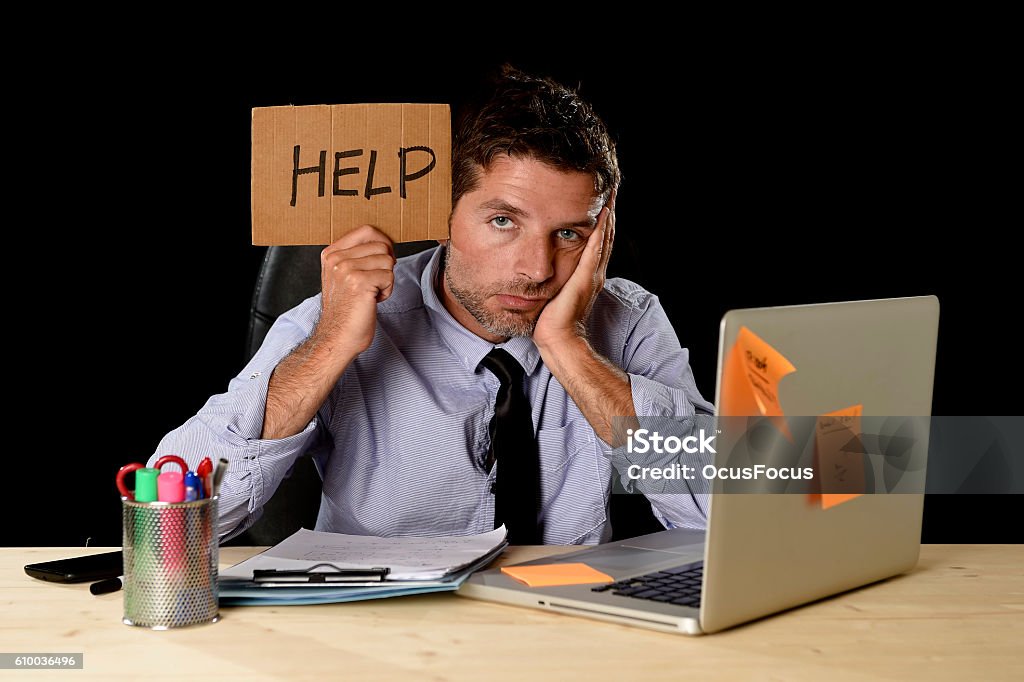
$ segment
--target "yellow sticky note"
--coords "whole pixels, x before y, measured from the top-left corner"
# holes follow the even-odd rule
[[[502,567],[501,571],[513,578],[531,587],[567,585],[613,582],[613,578],[602,572],[596,570],[583,563],[563,563],[554,564]]]
[[[782,378],[797,370],[786,357],[743,325],[739,331],[734,345],[727,358],[723,374],[723,387],[720,410],[720,416],[769,416],[773,424],[792,442],[792,437],[784,418],[784,414],[778,395],[778,385]]]

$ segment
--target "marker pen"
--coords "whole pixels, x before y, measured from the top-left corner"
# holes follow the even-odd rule
[[[123,576],[116,578],[111,578],[96,582],[90,585],[90,592],[94,595],[100,595],[117,591],[121,589],[123,585]]]
[[[158,496],[158,500],[162,502],[180,502],[185,501],[185,490],[184,477],[181,472],[173,471],[160,473],[157,480]]]
[[[186,473],[184,480],[185,492],[185,501],[194,501],[203,498],[203,492],[202,484],[199,477],[195,472],[190,471]]]
[[[213,472],[213,466],[209,457],[204,457],[195,471],[203,483],[203,498],[208,498],[213,496],[213,492],[211,475]]]
[[[157,468],[146,468],[136,469],[135,476],[135,502],[153,502],[158,500],[158,495],[157,480],[160,472]]]

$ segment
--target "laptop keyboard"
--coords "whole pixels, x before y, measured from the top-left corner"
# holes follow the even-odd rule
[[[613,594],[629,597],[699,608],[700,602],[703,565],[699,563],[651,573],[591,588],[595,593],[611,590]]]

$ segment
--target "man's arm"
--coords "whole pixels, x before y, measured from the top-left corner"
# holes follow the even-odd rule
[[[314,333],[279,363],[270,378],[267,392],[261,439],[274,440],[289,437],[302,431],[326,399],[354,357],[337,348],[335,343]]]
[[[656,296],[648,295],[634,302],[638,308],[631,317],[622,357],[623,371],[593,349],[586,339],[584,321],[590,317],[599,294],[603,288],[615,232],[615,190],[601,211],[574,273],[541,314],[533,338],[545,364],[574,400],[601,440],[599,446],[622,476],[632,464],[622,444],[625,434],[615,430],[638,425],[637,417],[668,417],[673,428],[691,429],[696,414],[713,414],[713,406],[702,398],[696,388],[688,361],[688,351],[682,348]],[[704,527],[706,519],[707,497],[705,490],[660,494],[640,487],[651,502],[655,514],[665,526]]]
[[[601,209],[576,268],[559,293],[545,307],[534,330],[533,339],[545,365],[571,396],[600,438],[612,442],[613,416],[634,416],[628,380],[624,373],[604,358],[591,347],[585,336],[584,321],[589,315],[603,285],[614,239],[615,227],[614,204],[617,193],[613,188],[605,205]]]
[[[600,439],[596,446],[611,462],[627,490],[638,490],[648,497],[655,515],[666,527],[702,527],[706,524],[707,484],[699,477],[690,482],[632,481],[627,476],[630,465],[657,466],[659,457],[652,455],[631,455],[625,448],[625,429],[642,427],[680,437],[696,434],[699,427],[710,426],[708,419],[714,412],[713,405],[702,397],[694,382],[687,349],[681,347],[668,319],[656,296],[648,295],[634,312],[621,361],[624,371],[605,358],[584,339],[567,339],[546,349],[545,363],[579,408]],[[663,464],[679,459],[669,456]],[[697,460],[691,457],[686,460],[692,464]]]
[[[700,437],[701,432],[714,433],[714,405],[703,397],[697,388],[689,362],[689,350],[683,348],[657,296],[645,294],[638,299],[623,353],[622,364],[629,379],[633,406],[639,426],[666,437],[675,436],[681,439],[691,436]],[[706,524],[709,495],[708,483],[700,474],[689,480],[666,481],[629,479],[628,474],[631,465],[661,467],[676,463],[692,465],[694,474],[711,461],[714,454],[702,452],[687,454],[630,453],[621,441],[599,443],[604,455],[610,459],[627,491],[639,490],[651,501],[653,514],[667,527],[703,528]]]
[[[278,318],[257,354],[229,386],[229,392],[212,397],[196,416],[163,438],[151,462],[166,454],[178,454],[194,469],[204,457],[228,459],[229,466],[221,487],[220,530],[222,540],[244,531],[256,521],[264,504],[271,498],[299,455],[321,440],[317,435],[328,431],[334,402],[328,399],[353,359],[372,344],[376,326],[376,305],[392,295],[395,261],[391,239],[370,225],[362,225],[321,251],[321,293]]]
[[[195,470],[202,459],[208,456],[214,463],[221,457],[228,459],[229,465],[221,484],[219,508],[219,533],[222,540],[242,532],[258,519],[260,512],[300,455],[321,443],[331,416],[332,403],[321,404],[298,430],[284,438],[262,438],[269,383],[276,367],[306,339],[315,325],[320,297],[316,295],[280,316],[271,328],[259,350],[239,374],[230,381],[227,392],[212,396],[195,415],[163,437],[149,460],[150,467],[162,455],[175,454],[184,458],[190,469]]]
[[[540,349],[545,365],[566,390],[600,438],[608,444],[621,440],[612,435],[618,418],[635,417],[636,413],[628,375],[594,350],[585,337],[575,336],[550,348]]]
[[[321,313],[313,334],[276,368],[271,379],[263,424],[263,438],[278,438],[290,436],[302,429],[326,398],[352,360],[371,345],[375,333],[377,304],[389,298],[393,290],[395,261],[392,241],[389,237],[370,225],[364,225],[344,235],[321,252]]]

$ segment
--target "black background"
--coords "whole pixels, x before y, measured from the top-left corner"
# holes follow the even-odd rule
[[[349,43],[298,64],[258,41],[230,57],[181,41],[91,52],[63,62],[34,117],[52,143],[35,148],[31,161],[46,173],[28,176],[43,191],[32,207],[44,220],[21,227],[54,235],[22,250],[33,276],[8,285],[27,305],[8,321],[8,340],[29,345],[29,354],[9,353],[12,373],[29,375],[18,391],[17,449],[8,459],[27,478],[18,504],[2,545],[120,545],[120,507],[112,478],[121,463],[147,460],[163,434],[185,421],[242,368],[251,293],[264,248],[250,245],[249,167],[251,107],[354,102],[448,102],[457,110],[472,85],[503,59],[577,87],[606,121],[619,147],[624,180],[618,197],[618,230],[609,275],[630,278],[659,295],[686,348],[701,392],[713,400],[719,319],[730,308],[934,294],[942,303],[933,414],[1018,414],[1020,402],[1011,395],[1013,343],[1000,322],[1017,317],[1018,257],[999,235],[1020,225],[1002,213],[1011,186],[1006,158],[1010,94],[968,49],[849,43],[751,48],[726,44],[705,52],[668,44],[628,53],[609,44],[559,52],[505,48],[514,42],[491,37],[454,48],[418,51],[414,59],[394,50]],[[1014,524],[1019,496],[931,496],[926,500],[925,542],[1010,542],[1022,538]]]

